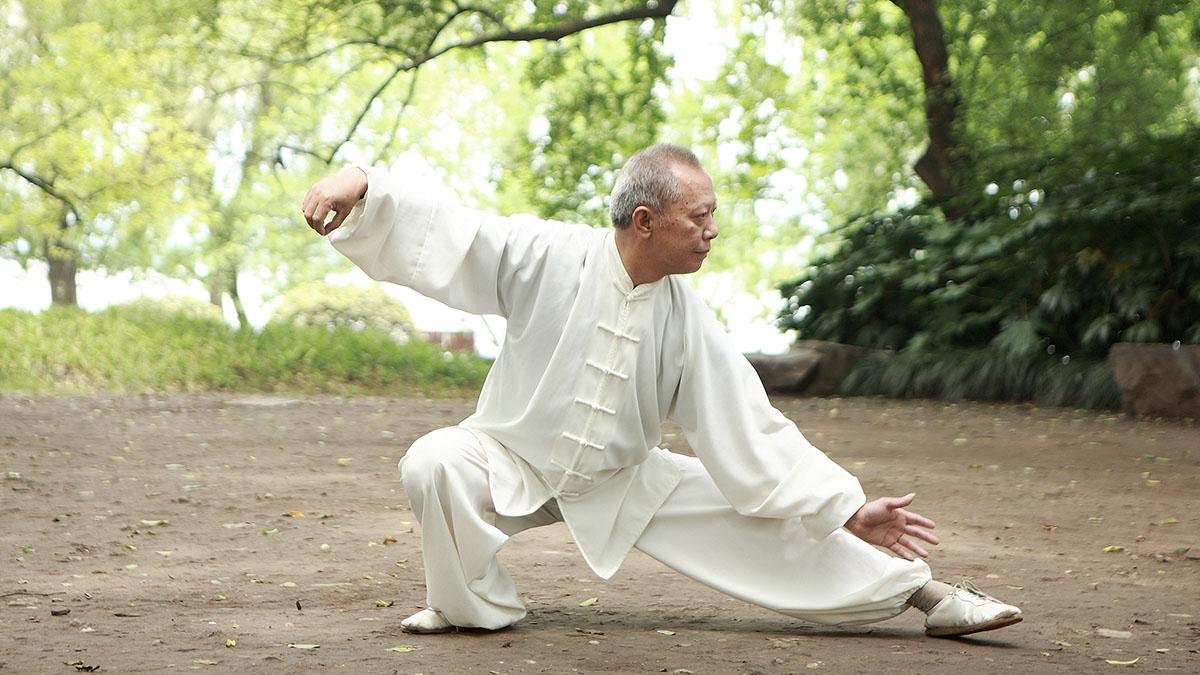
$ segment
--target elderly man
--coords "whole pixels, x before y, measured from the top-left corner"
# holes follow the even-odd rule
[[[506,538],[527,528],[564,520],[588,565],[601,577],[610,578],[633,547],[719,591],[797,618],[824,624],[852,624],[885,620],[914,605],[927,613],[927,634],[946,637],[993,629],[1021,621],[1020,611],[970,588],[931,581],[924,544],[937,544],[932,521],[906,509],[914,495],[867,501],[857,480],[807,441],[792,422],[771,406],[754,371],[682,276],[699,270],[718,232],[713,184],[691,151],[673,145],[657,145],[635,154],[622,169],[611,199],[612,230],[479,213],[376,169],[348,168],[315,184],[303,200],[307,223],[374,279],[399,283],[461,310],[507,317],[507,337],[483,387],[476,412],[457,426],[434,431],[417,440],[399,463],[403,484],[421,526],[428,607],[401,622],[406,632],[433,633],[464,627],[500,629],[526,615],[513,581],[495,558]],[[683,427],[696,458],[658,448],[662,422],[669,417]]]

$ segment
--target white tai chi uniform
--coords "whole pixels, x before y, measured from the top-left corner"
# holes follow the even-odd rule
[[[368,169],[369,193],[330,238],[335,247],[373,278],[398,283],[467,312],[502,315],[508,319],[505,341],[480,394],[477,411],[455,428],[433,432],[416,442],[400,464],[405,487],[421,525],[429,604],[457,626],[503,627],[525,615],[511,580],[494,558],[508,534],[559,519],[565,521],[587,563],[600,577],[610,578],[634,545],[684,573],[732,595],[801,618],[824,623],[876,622],[904,611],[906,598],[931,578],[927,565],[891,557],[840,529],[866,500],[857,480],[814,447],[767,399],[758,377],[690,286],[675,275],[634,287],[619,256],[612,231],[522,217],[503,218],[465,209],[436,189],[404,183],[377,169]],[[658,449],[662,420],[670,417],[682,427],[698,460]],[[708,545],[716,535],[727,542],[725,560]]]

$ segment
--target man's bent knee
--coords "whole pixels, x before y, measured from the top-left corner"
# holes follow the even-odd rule
[[[467,467],[470,463],[469,458],[478,442],[470,432],[457,426],[432,431],[416,440],[401,459],[398,466],[405,489],[409,492],[422,489],[438,476],[448,472]]]

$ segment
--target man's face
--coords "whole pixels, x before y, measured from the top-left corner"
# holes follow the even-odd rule
[[[681,196],[675,203],[667,205],[662,213],[657,215],[652,237],[656,253],[662,262],[664,274],[682,274],[693,273],[700,268],[710,249],[712,239],[717,238],[718,230],[714,220],[717,203],[711,179],[703,169],[676,163],[672,168],[679,185]]]

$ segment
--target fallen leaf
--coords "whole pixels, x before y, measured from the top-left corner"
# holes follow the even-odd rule
[[[150,527],[159,527],[166,526],[170,524],[168,520],[162,519],[158,519],[150,520],[144,519],[140,521],[143,526]]]
[[[35,553],[34,547],[30,546],[21,547],[21,552],[26,555]]]
[[[598,597],[593,597],[585,600],[579,603],[578,606],[583,607],[588,607],[596,605],[598,602]]]
[[[1178,524],[1180,522],[1177,518],[1173,517],[1169,517],[1164,519],[1157,522],[1157,524],[1161,526]]]
[[[293,511],[283,515],[286,517],[297,518],[305,518],[305,513],[298,511]]]
[[[667,636],[672,636],[676,634],[676,632],[675,631],[667,630],[657,630],[656,632],[659,634]]]
[[[383,538],[383,544],[387,545],[390,544],[397,543],[397,539],[393,536],[388,535]]]
[[[331,546],[326,543],[324,543],[320,545],[319,549],[324,552],[328,552],[331,550]]]
[[[203,659],[194,659],[193,663],[201,665],[218,665],[218,661]]]
[[[273,528],[269,529],[263,528],[265,529],[260,530],[260,536],[268,536],[279,532],[278,528]]]
[[[1101,550],[1106,553],[1111,553],[1122,552],[1126,550],[1123,546],[1114,545],[1110,545]]]
[[[231,648],[236,647],[237,643],[236,639],[227,639],[225,642],[225,647],[227,648]]]
[[[1110,638],[1123,639],[1128,639],[1132,637],[1132,633],[1130,631],[1116,630],[1104,628],[1097,628],[1095,632],[1098,636]]]
[[[418,649],[417,647],[408,645],[399,645],[388,648],[388,651],[400,653],[405,653],[415,651]]]
[[[1073,645],[1072,644],[1066,641],[1059,640],[1055,640],[1053,644],[1063,647],[1070,647]]]
[[[1095,516],[1087,518],[1089,522],[1103,522],[1104,518],[1102,517],[1093,517]]]
[[[383,608],[392,607],[394,604],[394,600],[389,601],[387,600],[376,600],[374,605],[378,608]]]
[[[1024,586],[1014,585],[1007,585],[1008,589],[1016,591],[1023,590]]]
[[[319,644],[297,643],[288,643],[287,647],[291,648],[305,650],[310,650],[317,649],[321,646]]]
[[[256,498],[262,500],[272,500],[276,497],[272,493],[268,492]]]
[[[173,555],[174,551],[172,550],[159,550],[155,552],[164,557],[169,557]]]
[[[337,464],[341,467],[346,467],[354,460],[350,457],[342,457],[337,460]]]
[[[1105,659],[1106,663],[1112,665],[1124,666],[1128,666],[1136,664],[1140,659],[1140,657],[1129,660],[1125,660]]]

